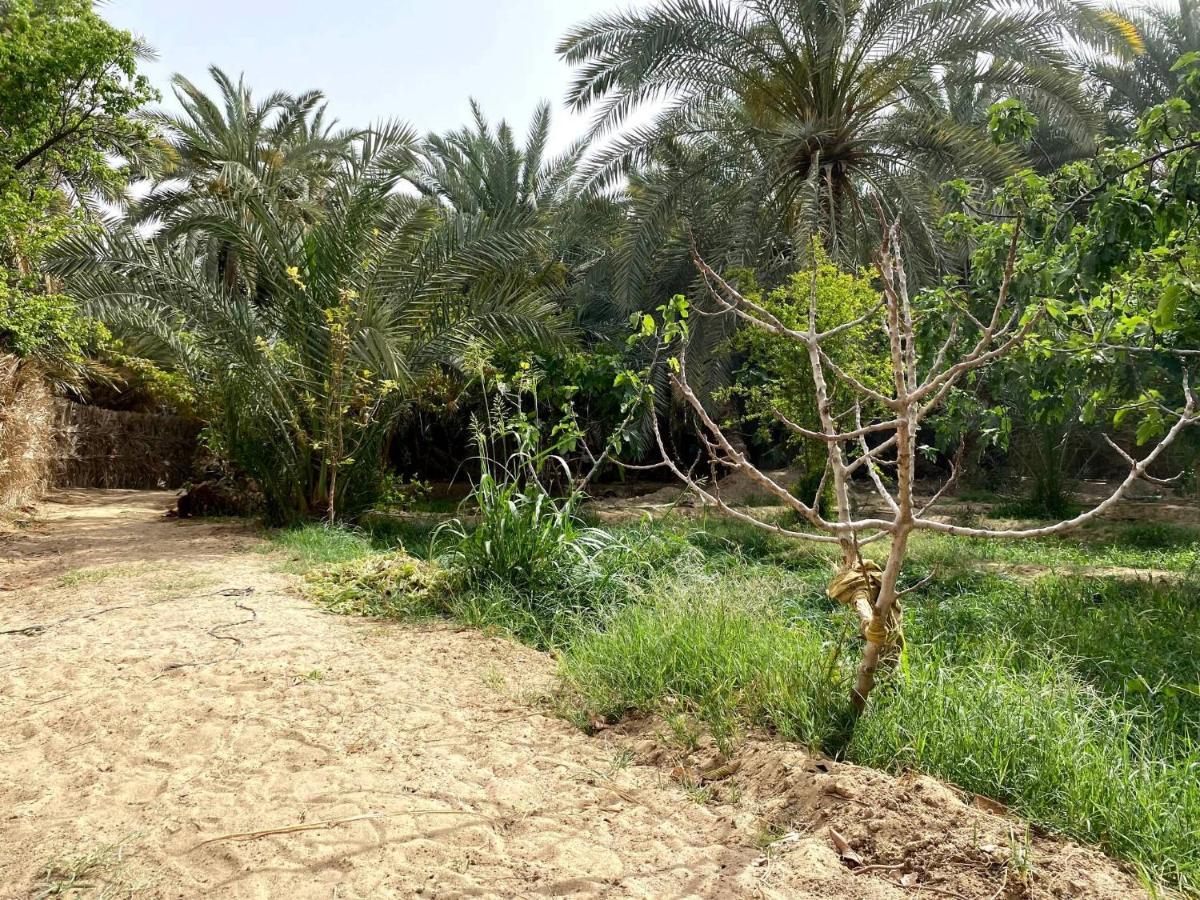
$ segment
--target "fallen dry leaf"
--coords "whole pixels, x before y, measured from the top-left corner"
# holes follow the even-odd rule
[[[849,843],[836,829],[830,828],[830,835],[833,843],[843,861],[858,866],[864,865],[864,859],[853,849]]]

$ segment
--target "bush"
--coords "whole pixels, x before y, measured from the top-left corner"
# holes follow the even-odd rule
[[[461,572],[469,584],[480,587],[500,583],[522,594],[577,598],[592,593],[591,587],[604,576],[598,557],[617,543],[609,533],[583,524],[576,513],[577,495],[560,499],[549,496],[539,484],[517,485],[485,473],[469,498],[478,508],[478,519],[472,525],[456,519],[444,524],[434,536],[440,559]]]
[[[315,601],[338,613],[364,616],[398,618],[426,617],[445,613],[452,587],[448,573],[435,565],[413,558],[401,550],[347,561],[315,570],[306,575],[307,594]]]
[[[537,375],[527,365],[517,377],[517,391],[499,384],[495,401],[489,405],[487,423],[473,422],[481,475],[464,504],[477,511],[473,522],[455,518],[439,526],[433,537],[436,558],[456,573],[482,604],[466,617],[504,625],[524,639],[542,647],[552,644],[607,602],[624,596],[629,590],[626,576],[638,566],[638,556],[617,534],[585,524],[578,511],[586,496],[575,484],[563,454],[575,448],[581,438],[571,406],[563,405],[563,418],[552,425],[538,419]],[[561,496],[555,496],[547,486],[557,481],[569,483]],[[522,403],[531,403],[532,413],[524,410]]]

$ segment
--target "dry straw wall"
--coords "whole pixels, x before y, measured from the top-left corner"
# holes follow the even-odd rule
[[[192,476],[199,428],[196,423],[179,417],[107,409],[60,400],[55,403],[55,455],[53,480],[56,486],[136,489],[177,488]]]
[[[51,486],[142,489],[177,488],[193,475],[199,426],[191,421],[173,416],[111,410],[55,398],[37,365],[0,353],[0,512],[33,503]]]

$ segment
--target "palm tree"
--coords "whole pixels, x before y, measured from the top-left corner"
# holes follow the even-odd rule
[[[586,170],[597,185],[612,185],[637,166],[651,165],[665,144],[707,138],[723,148],[706,163],[727,170],[755,166],[745,182],[780,213],[783,232],[792,236],[818,233],[834,255],[858,260],[877,242],[879,231],[871,224],[876,203],[914,226],[927,220],[930,182],[951,177],[1002,178],[1021,162],[1011,151],[995,146],[980,127],[954,121],[946,112],[946,91],[963,83],[1026,96],[1062,124],[1077,130],[1093,130],[1097,120],[1063,36],[1066,32],[1119,45],[1121,29],[1085,3],[1061,0],[1029,5],[1009,0],[745,0],[663,0],[649,9],[603,15],[571,30],[558,46],[561,56],[578,70],[567,99],[574,111],[594,111],[593,138],[624,126],[634,111],[654,103],[660,107],[649,124],[624,130],[594,156]],[[931,250],[932,235],[913,243]]]
[[[1101,84],[1106,93],[1105,108],[1109,118],[1109,130],[1116,136],[1128,135],[1137,117],[1153,106],[1160,104],[1179,93],[1180,81],[1172,66],[1186,53],[1200,51],[1200,23],[1192,0],[1179,0],[1177,11],[1163,7],[1147,5],[1121,13],[1136,29],[1136,56],[1131,64],[1124,60],[1098,57],[1090,67],[1093,75]]]
[[[255,184],[261,193],[273,195],[295,215],[313,215],[322,185],[362,132],[337,128],[337,122],[328,120],[323,95],[315,90],[296,95],[276,91],[259,101],[241,76],[236,82],[216,65],[208,70],[219,91],[215,100],[183,75],[175,74],[171,83],[182,113],[154,110],[143,113],[143,119],[159,133],[162,147],[157,166],[149,173],[155,182],[150,195],[132,207],[132,215],[140,221],[160,219],[193,197],[229,195],[239,185]]]
[[[127,205],[130,222],[159,228],[170,221],[175,234],[192,233],[194,223],[202,226],[209,209],[202,202],[253,196],[275,208],[276,215],[311,221],[320,214],[323,193],[338,165],[344,161],[360,131],[338,129],[335,122],[328,121],[322,93],[312,91],[297,95],[277,91],[258,102],[243,77],[235,81],[216,65],[208,70],[219,91],[215,100],[181,74],[173,76],[173,90],[183,112],[177,114],[162,110],[148,110],[141,116],[159,136],[159,146],[146,171],[153,183],[148,195]],[[213,239],[206,250],[231,290],[239,277],[240,257],[229,243]],[[187,210],[200,210],[200,223],[190,221]]]
[[[510,125],[502,120],[493,127],[477,103],[471,100],[472,124],[442,135],[431,134],[424,140],[421,163],[412,181],[420,193],[449,207],[457,215],[534,229],[541,239],[527,261],[530,281],[555,295],[586,332],[597,338],[609,336],[624,323],[624,317],[612,300],[612,240],[624,218],[620,199],[583,192],[578,176],[579,164],[587,143],[578,140],[557,156],[547,156],[551,122],[550,104],[543,102],[535,109],[524,144],[519,146]]]
[[[169,213],[160,232],[149,237],[127,222],[107,235],[75,238],[60,247],[52,265],[71,287],[135,351],[183,375],[202,399],[210,445],[259,483],[276,522],[321,513],[333,518],[368,501],[379,476],[382,442],[426,383],[448,369],[463,368],[472,356],[506,340],[554,341],[563,330],[552,303],[516,270],[537,240],[530,228],[448,215],[434,204],[396,190],[411,173],[418,141],[407,126],[387,125],[365,134],[330,172],[316,219],[288,215],[260,179],[230,180],[228,191],[197,194]],[[212,265],[211,245],[229,247],[241,263],[233,280]]]
[[[544,101],[535,110],[524,146],[518,147],[511,127],[503,119],[493,129],[478,103],[471,99],[472,125],[442,135],[430,134],[425,141],[425,163],[414,180],[415,186],[425,195],[439,198],[460,212],[486,214],[494,217],[504,215],[531,216],[561,205],[570,193],[572,178],[584,145],[578,142],[557,158],[546,158],[551,122],[550,105]]]

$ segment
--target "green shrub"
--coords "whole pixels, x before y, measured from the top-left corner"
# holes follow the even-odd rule
[[[455,572],[467,588],[478,593],[488,620],[498,624],[504,620],[515,633],[541,647],[555,642],[567,622],[571,629],[606,603],[624,596],[629,592],[628,576],[637,569],[638,556],[618,534],[585,524],[579,512],[586,495],[576,485],[564,454],[576,448],[582,437],[570,403],[562,406],[562,418],[552,424],[538,418],[537,372],[525,363],[515,377],[515,392],[510,385],[498,384],[494,401],[488,404],[486,422],[473,422],[481,472],[465,504],[477,513],[470,522],[453,518],[436,529],[432,541],[437,559]],[[548,486],[565,481],[568,485],[557,497]]]
[[[449,574],[435,565],[413,558],[401,550],[352,560],[314,570],[306,575],[306,593],[315,601],[338,613],[377,617],[406,618],[431,616],[447,612],[451,587]]]
[[[479,587],[502,583],[519,594],[536,596],[546,603],[576,602],[594,593],[593,587],[605,577],[599,557],[619,543],[609,532],[582,524],[577,513],[578,497],[554,498],[535,482],[522,485],[484,474],[470,497],[478,509],[478,519],[469,524],[457,519],[444,523],[435,533],[434,542],[440,559],[462,573],[467,583]]]
[[[418,478],[388,472],[381,475],[378,491],[378,496],[374,508],[380,511],[401,510],[410,508],[428,499],[432,490],[431,484]]]

